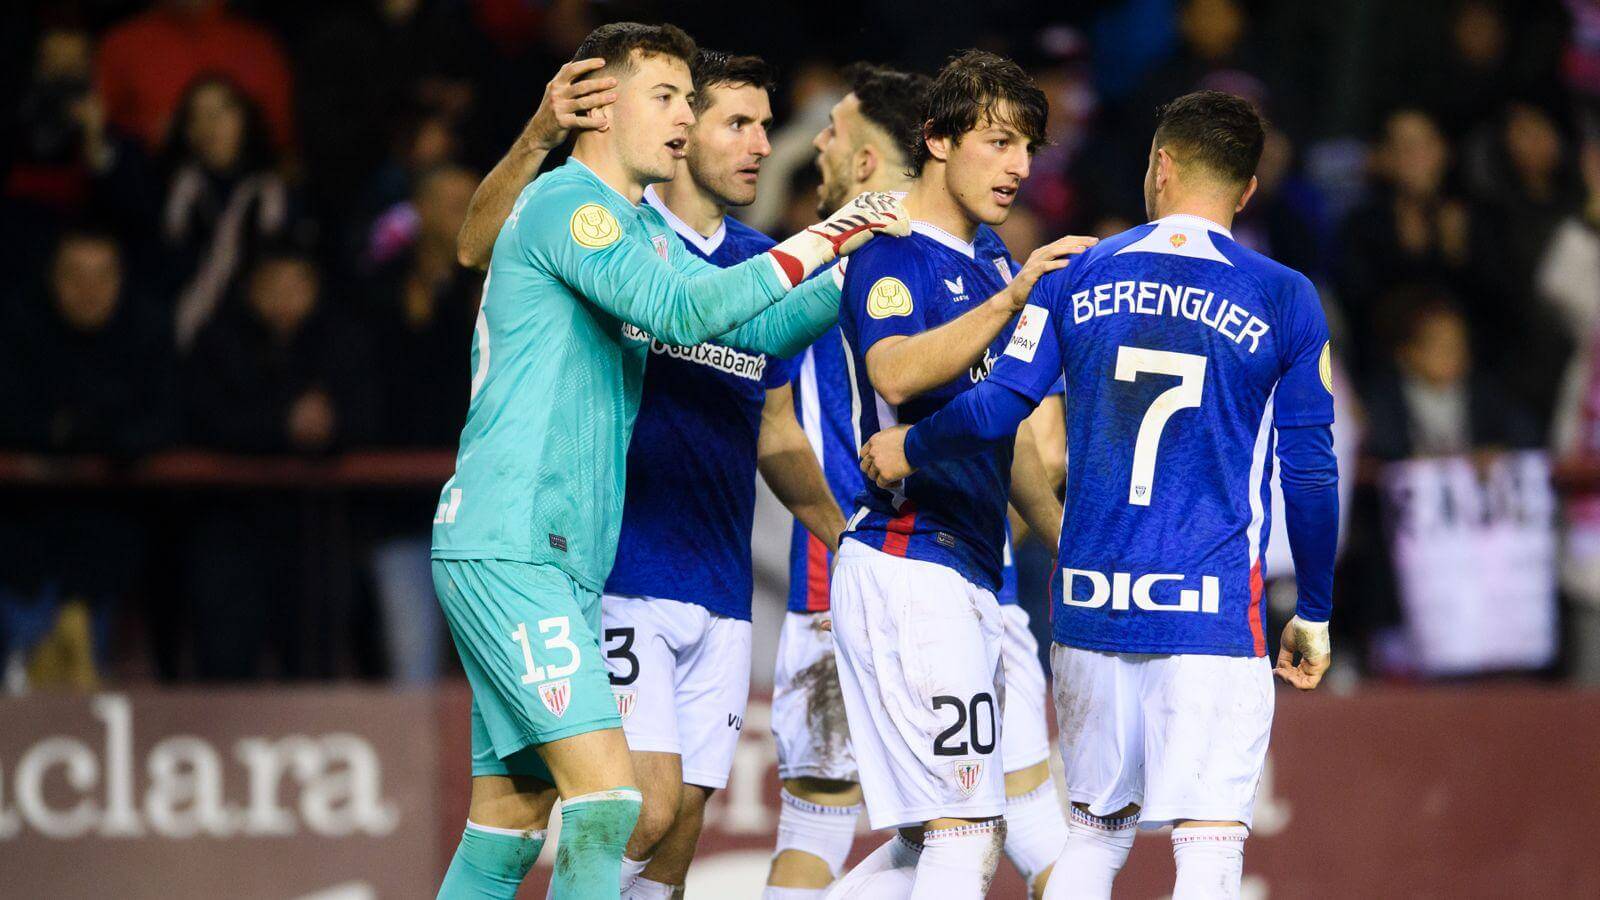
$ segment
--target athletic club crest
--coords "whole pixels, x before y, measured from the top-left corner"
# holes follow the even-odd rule
[[[669,246],[668,242],[669,238],[665,235],[653,235],[652,240],[653,246],[660,257],[665,261],[669,261]]]
[[[543,705],[557,718],[562,717],[570,704],[570,679],[564,678],[558,680],[546,682],[539,685],[538,692]]]
[[[954,776],[957,787],[963,797],[970,797],[976,790],[982,779],[983,761],[966,761],[957,763],[954,767]]]
[[[618,714],[621,719],[628,719],[634,709],[636,700],[636,691],[632,689],[613,689]]]

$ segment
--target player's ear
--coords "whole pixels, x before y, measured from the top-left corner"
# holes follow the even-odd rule
[[[1258,187],[1258,180],[1256,176],[1252,175],[1239,199],[1235,210],[1236,214],[1243,211],[1248,202],[1251,200]]]
[[[876,151],[870,144],[865,144],[857,151],[853,164],[853,177],[856,184],[864,184],[871,178],[881,164]]]
[[[924,137],[930,157],[941,162],[947,162],[951,145],[951,139],[945,135],[938,137]]]
[[[1172,178],[1175,172],[1176,162],[1164,147],[1156,149],[1155,172],[1155,186],[1159,190],[1165,187]]]

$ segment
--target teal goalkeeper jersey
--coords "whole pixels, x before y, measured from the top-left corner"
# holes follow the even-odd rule
[[[623,505],[625,457],[638,406],[650,339],[689,347],[714,338],[717,343],[782,357],[797,354],[833,325],[839,311],[836,278],[814,278],[792,291],[768,253],[723,270],[688,254],[655,209],[631,203],[575,159],[528,184],[519,196],[495,243],[474,338],[470,405],[452,478],[444,485],[434,520],[432,556],[441,559],[504,559],[556,565],[589,590],[601,591],[615,555]]]

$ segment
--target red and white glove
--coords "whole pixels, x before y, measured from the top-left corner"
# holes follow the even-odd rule
[[[780,273],[791,288],[800,283],[812,272],[836,258],[850,253],[879,233],[903,237],[910,233],[911,219],[897,195],[885,192],[864,192],[819,223],[787,239],[769,251]]]

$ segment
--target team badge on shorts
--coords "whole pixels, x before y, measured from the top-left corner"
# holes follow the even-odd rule
[[[953,770],[954,778],[958,790],[963,797],[970,797],[981,783],[983,770],[983,761],[965,761],[956,763]]]
[[[564,678],[559,680],[546,682],[539,685],[538,692],[543,705],[556,717],[560,718],[568,708],[571,694],[570,679]]]
[[[634,710],[636,699],[636,691],[632,689],[613,689],[618,714],[620,718],[627,719]]]

